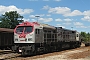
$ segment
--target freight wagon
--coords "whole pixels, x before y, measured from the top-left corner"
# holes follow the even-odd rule
[[[0,49],[10,49],[14,42],[13,43],[14,37],[14,30],[12,29],[4,28],[0,28]]]

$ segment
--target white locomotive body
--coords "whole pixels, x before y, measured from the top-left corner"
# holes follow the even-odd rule
[[[73,47],[73,48],[78,47],[80,47],[81,42],[79,38],[79,33],[76,31],[65,29],[64,28],[51,26],[47,24],[45,24],[34,22],[23,22],[22,24],[18,25],[17,26],[14,30],[14,46],[12,46],[12,50],[16,52],[19,52],[23,55],[27,55],[36,54],[38,52],[46,52],[55,51],[68,48]]]

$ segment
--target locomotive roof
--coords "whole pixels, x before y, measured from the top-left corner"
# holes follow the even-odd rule
[[[14,29],[4,28],[0,28],[0,32],[4,32],[2,31],[7,32],[14,32]]]
[[[78,32],[76,30],[72,30],[60,27],[56,27],[57,29],[61,29],[67,31],[73,31]]]
[[[28,21],[24,22],[18,26],[26,25],[24,24],[29,25],[33,25],[31,26],[35,25],[42,26],[44,28],[57,29],[55,27],[47,24],[36,22],[26,22]]]
[[[76,30],[64,29],[66,28],[59,27],[55,27],[47,24],[36,22],[29,22],[27,21],[22,23],[18,26],[29,25],[33,25],[31,26],[36,25],[38,25],[43,27],[44,28],[54,29],[58,29],[58,28],[63,30],[72,31],[76,31]]]
[[[47,24],[41,23],[39,24],[41,25],[45,28],[57,29],[55,27]]]

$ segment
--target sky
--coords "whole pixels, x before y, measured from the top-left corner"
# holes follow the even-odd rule
[[[57,27],[62,27],[67,29],[76,30],[79,32],[90,32],[90,0],[0,0],[0,15],[4,14],[6,12],[12,11],[16,11],[25,18],[22,19],[25,21],[35,22],[39,21],[38,22],[47,24]],[[40,17],[35,17],[38,16]]]

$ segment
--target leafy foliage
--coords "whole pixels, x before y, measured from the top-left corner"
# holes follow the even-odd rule
[[[23,22],[22,18],[23,20],[23,16],[22,16],[18,13],[16,12],[18,11],[11,11],[9,12],[5,12],[5,14],[3,15],[1,15],[0,20],[0,27],[3,28],[9,28],[14,29],[16,26],[17,25],[22,22]]]
[[[89,41],[90,41],[90,33],[88,32],[89,33],[83,32],[81,32],[82,39],[84,42]]]

